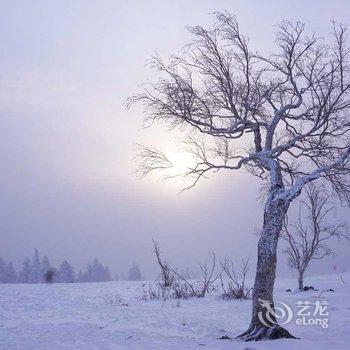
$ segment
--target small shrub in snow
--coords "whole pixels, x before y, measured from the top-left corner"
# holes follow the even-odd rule
[[[248,268],[249,260],[242,261],[242,266],[239,278],[236,273],[232,262],[227,258],[225,258],[224,262],[221,263],[222,269],[229,281],[225,285],[224,279],[220,275],[221,282],[221,286],[223,290],[223,294],[219,297],[224,300],[239,299],[237,300],[250,299],[251,297],[251,288],[247,288],[245,284],[246,276],[248,272]]]
[[[211,251],[209,261],[199,265],[200,268],[201,280],[195,283],[191,283],[188,278],[187,279],[183,273],[179,273],[176,269],[171,268],[169,264],[162,259],[161,252],[159,245],[153,239],[154,250],[153,250],[156,256],[157,263],[160,269],[161,280],[154,289],[150,287],[148,291],[144,291],[144,295],[140,297],[143,300],[167,299],[171,298],[182,299],[187,299],[195,297],[203,297],[207,294],[215,290],[214,284],[219,278],[221,274],[217,272],[216,259],[215,254]]]

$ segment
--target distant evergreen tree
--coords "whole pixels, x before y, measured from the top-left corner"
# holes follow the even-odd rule
[[[79,270],[77,277],[77,282],[91,282],[93,281],[92,272],[92,268],[91,264],[88,264],[87,269],[86,271]]]
[[[17,282],[17,275],[16,271],[12,262],[6,263],[6,261],[4,259],[0,258],[0,283],[13,283]]]
[[[108,267],[107,266],[103,266],[98,260],[99,259],[94,259],[93,262],[88,264],[87,269],[85,272],[79,271],[77,278],[78,283],[79,282],[98,282],[111,281],[111,275]]]
[[[111,280],[111,276],[108,267],[102,265],[98,260],[99,259],[94,259],[93,263],[88,267],[89,277],[90,281],[93,282],[98,282],[109,281]]]
[[[97,263],[96,262],[96,258],[91,265],[90,262],[87,267],[87,270],[85,274],[85,279],[84,277],[85,282],[95,282],[96,280],[96,275],[95,270],[96,272],[96,267]]]
[[[85,282],[84,279],[85,276],[82,270],[79,270],[76,280],[76,282]]]
[[[75,277],[73,268],[72,267],[67,261],[63,261],[62,264],[61,264],[57,274],[57,280],[58,282],[67,283],[72,283],[75,281]]]
[[[94,260],[92,264],[92,271],[91,269],[92,275],[92,281],[100,281],[102,277],[103,273],[103,267],[98,260],[99,259],[94,259]]]
[[[9,262],[6,267],[6,283],[16,283],[18,279],[17,278],[17,273],[12,262]]]
[[[19,281],[22,283],[30,283],[31,281],[31,263],[29,258],[27,257],[26,257],[22,265],[22,269],[19,276]]]
[[[6,279],[6,264],[5,260],[0,257],[0,283],[5,283]]]
[[[129,268],[128,280],[131,281],[137,281],[142,280],[142,275],[140,271],[139,266],[134,262],[130,269]]]
[[[112,279],[108,266],[106,266],[104,267],[103,280],[106,281],[111,281]]]
[[[39,283],[43,281],[43,273],[39,255],[38,249],[35,249],[33,258],[31,266],[30,282],[33,283]]]

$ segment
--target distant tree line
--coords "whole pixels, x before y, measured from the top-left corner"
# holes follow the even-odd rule
[[[84,271],[80,270],[77,276],[77,282],[101,282],[110,281],[112,280],[110,272],[108,267],[107,266],[103,266],[97,259],[94,259],[93,262],[88,264],[86,271]]]
[[[32,259],[26,257],[23,262],[21,269],[17,272],[12,262],[7,262],[0,257],[0,283],[46,283],[44,282],[61,283],[88,282],[104,282],[113,280],[112,279],[109,268],[110,267],[102,265],[97,258],[87,265],[86,270],[81,270],[76,274],[74,269],[68,261],[63,261],[58,268],[52,267],[47,256],[44,256],[41,260],[40,258],[38,249],[35,249]],[[134,262],[129,270],[127,276],[122,278],[128,280],[133,281],[142,280],[143,278],[138,265]],[[118,275],[113,279],[118,280]]]

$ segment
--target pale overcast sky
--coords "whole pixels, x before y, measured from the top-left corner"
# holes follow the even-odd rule
[[[14,261],[18,268],[24,256],[31,255],[34,248],[49,256],[55,265],[65,258],[78,268],[96,256],[114,272],[123,273],[135,259],[148,277],[155,277],[155,267],[151,249],[152,237],[157,239],[171,262],[179,266],[194,266],[204,259],[208,250],[216,251],[220,256],[228,254],[238,261],[243,257],[251,256],[253,272],[257,237],[252,233],[261,220],[262,212],[258,197],[259,182],[244,172],[212,176],[191,191],[178,195],[179,183],[158,182],[156,176],[139,181],[134,174],[134,142],[160,144],[165,150],[172,149],[172,134],[162,132],[161,128],[141,131],[142,113],[140,107],[125,111],[125,99],[138,90],[138,85],[153,74],[143,63],[156,51],[165,56],[178,51],[190,38],[185,25],[210,25],[213,21],[210,12],[225,10],[236,14],[243,30],[251,37],[251,46],[263,52],[273,48],[274,25],[283,19],[301,20],[307,24],[309,29],[321,35],[328,35],[331,18],[350,23],[350,1],[234,1],[179,0],[175,1],[86,1],[12,1],[0,0],[0,165],[0,256]],[[340,269],[350,269],[349,246],[344,244],[338,255],[321,263],[316,269],[329,272],[335,264]],[[343,218],[349,216],[349,209],[338,209]],[[281,262],[279,269],[286,269]]]

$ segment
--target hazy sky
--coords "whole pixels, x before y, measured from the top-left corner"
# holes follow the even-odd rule
[[[149,1],[34,1],[0,0],[0,166],[0,256],[14,261],[18,267],[25,255],[31,255],[35,246],[55,264],[66,258],[79,269],[86,262],[96,256],[114,272],[123,273],[135,259],[145,274],[153,278],[155,269],[151,248],[152,237],[158,240],[170,261],[179,266],[193,266],[204,259],[208,250],[214,250],[221,256],[228,254],[238,261],[251,255],[253,271],[257,237],[252,233],[261,220],[261,205],[257,199],[259,183],[249,175],[242,172],[214,175],[190,192],[178,195],[179,183],[158,182],[156,176],[139,181],[134,174],[134,142],[142,142],[162,145],[164,150],[173,150],[172,133],[161,133],[161,128],[141,131],[142,115],[140,107],[125,111],[125,99],[138,90],[138,84],[153,75],[143,63],[156,51],[165,56],[180,49],[189,39],[185,25],[210,25],[214,19],[208,13],[219,10],[227,10],[237,15],[243,31],[251,37],[251,44],[258,49],[269,51],[273,45],[274,25],[284,18],[305,21],[310,29],[324,36],[329,31],[331,18],[350,23],[350,4],[349,0],[337,1],[217,1]],[[322,263],[323,270],[329,272],[335,263],[341,269],[350,267],[349,246],[345,245],[337,256]],[[349,209],[340,209],[341,216],[349,216]]]

